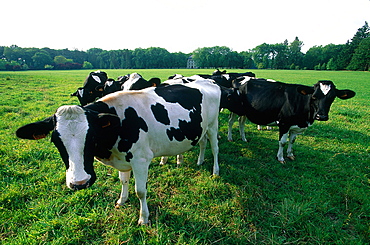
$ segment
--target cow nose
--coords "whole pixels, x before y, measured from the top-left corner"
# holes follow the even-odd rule
[[[88,188],[90,185],[90,179],[88,179],[81,181],[77,181],[73,183],[69,183],[69,186],[68,187],[73,190],[80,190]]]
[[[326,115],[317,114],[316,116],[316,120],[322,121],[326,121],[330,118]]]

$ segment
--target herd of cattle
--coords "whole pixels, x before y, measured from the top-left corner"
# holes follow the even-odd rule
[[[146,187],[149,165],[153,157],[178,155],[190,149],[199,142],[200,150],[197,165],[203,163],[206,144],[209,139],[214,159],[213,174],[219,175],[218,156],[218,118],[220,109],[228,109],[231,113],[229,124],[228,140],[231,140],[231,125],[239,115],[241,137],[245,140],[243,125],[246,118],[257,125],[276,125],[279,129],[279,147],[277,155],[278,161],[284,163],[283,149],[288,142],[287,158],[294,160],[292,148],[296,135],[300,134],[316,120],[323,121],[328,120],[329,109],[335,98],[348,99],[356,96],[354,91],[337,89],[331,81],[318,81],[313,87],[293,84],[289,84],[258,78],[252,72],[240,73],[228,73],[217,70],[211,75],[195,75],[187,78],[177,74],[162,82],[157,78],[153,78],[148,81],[136,73],[120,77],[116,80],[109,79],[106,73],[101,71],[91,72],[82,87],[72,94],[78,97],[81,105],[60,106],[54,115],[43,120],[25,125],[17,130],[16,135],[24,139],[41,139],[51,132],[51,139],[59,151],[62,159],[66,166],[66,183],[69,188],[77,190],[91,186],[96,180],[93,164],[94,158],[118,170],[123,189],[116,205],[123,205],[128,198],[128,184],[132,169],[135,179],[135,190],[140,202],[139,224],[146,224],[149,220],[149,213],[146,201]]]

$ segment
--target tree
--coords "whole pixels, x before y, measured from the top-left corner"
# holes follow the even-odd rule
[[[294,64],[298,66],[302,66],[303,58],[304,54],[301,51],[302,45],[303,47],[303,43],[302,40],[301,42],[297,36],[294,41],[289,45],[289,62],[290,64]]]
[[[59,56],[55,56],[53,61],[54,61],[55,64],[59,65],[69,63],[73,63],[73,60],[72,59],[68,59],[61,55],[57,55]]]
[[[370,37],[369,37],[362,40],[356,49],[354,54],[353,55],[350,63],[347,68],[347,69],[352,70],[357,70],[368,71],[370,67]]]
[[[352,68],[349,65],[355,52],[355,51],[363,39],[364,39],[370,36],[370,29],[367,22],[365,22],[364,26],[363,26],[357,30],[357,31],[351,40],[352,41],[347,41],[341,52],[340,52],[336,61],[336,63],[338,67],[338,69],[348,69]]]
[[[274,56],[273,50],[271,44],[263,43],[263,44],[256,46],[253,50],[252,48],[253,56],[253,60],[255,64],[259,64],[256,66],[260,69],[265,68],[271,68],[270,63],[271,58]]]
[[[85,69],[93,69],[93,65],[89,62],[88,61],[84,61],[82,68]]]
[[[207,67],[243,67],[244,57],[240,54],[236,52],[225,46],[215,46],[213,47],[208,47],[200,48],[196,49],[193,53],[193,58],[198,67],[208,68]]]
[[[37,51],[33,57],[32,55],[32,59],[34,64],[34,68],[39,69],[44,69],[45,65],[51,65],[52,63],[52,59],[48,53],[46,51],[40,50],[38,53]]]

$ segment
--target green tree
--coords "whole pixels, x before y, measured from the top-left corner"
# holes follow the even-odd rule
[[[32,55],[32,59],[34,64],[34,68],[39,69],[44,69],[45,65],[51,65],[53,61],[52,60],[52,59],[48,53],[46,51],[40,50],[38,53],[37,51],[33,57]]]
[[[337,70],[338,68],[334,60],[334,58],[331,58],[327,64],[326,69],[329,70]]]
[[[60,65],[60,64],[73,63],[73,60],[72,59],[68,59],[61,55],[57,55],[59,56],[55,56],[53,60],[55,64]]]
[[[347,68],[347,69],[352,70],[357,70],[368,71],[370,67],[370,37],[369,37],[362,40],[356,49],[354,54],[353,55],[350,63]]]
[[[294,41],[290,43],[289,48],[289,63],[291,64],[295,63],[294,64],[298,66],[302,66],[303,62],[303,58],[304,54],[301,51],[302,45],[303,47],[303,43],[302,40],[301,42],[297,36]]]
[[[348,69],[352,67],[348,67],[357,48],[363,39],[364,39],[370,36],[370,29],[367,22],[365,22],[364,26],[363,26],[357,30],[357,31],[351,40],[352,41],[347,41],[343,48],[339,54],[337,59],[336,62],[338,69]]]
[[[92,64],[90,62],[86,61],[84,61],[83,64],[83,69],[93,69],[94,68]]]
[[[208,47],[200,48],[196,49],[193,53],[193,58],[196,63],[198,67],[204,67],[202,68],[211,67],[243,67],[244,57],[240,54],[236,52],[225,46],[216,46],[212,47]]]

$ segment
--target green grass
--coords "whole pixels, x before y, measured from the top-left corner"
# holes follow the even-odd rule
[[[78,104],[77,98],[68,96],[82,85],[89,71],[77,71],[46,71],[0,72],[0,156],[0,243],[5,244],[368,244],[370,237],[370,156],[370,113],[369,90],[370,72],[292,71],[254,70],[258,77],[269,78],[285,82],[312,85],[321,79],[333,80],[339,89],[351,89],[357,92],[356,97],[346,101],[336,100],[333,104],[328,122],[317,122],[302,135],[298,137],[295,145],[296,161],[289,161],[284,166],[275,160],[278,134],[277,129],[270,131],[257,131],[255,125],[248,123],[246,127],[248,143],[239,140],[237,124],[234,128],[234,142],[227,142],[227,112],[220,113],[220,177],[212,177],[212,155],[209,149],[206,154],[206,162],[201,166],[195,165],[199,148],[195,147],[185,154],[185,163],[178,169],[174,156],[166,166],[159,166],[159,159],[153,159],[148,180],[148,202],[151,226],[137,226],[139,202],[134,193],[133,180],[130,185],[130,195],[128,203],[120,209],[115,209],[114,204],[121,192],[117,171],[96,162],[97,183],[89,189],[76,192],[69,190],[65,185],[65,168],[56,149],[48,139],[37,141],[19,140],[13,133],[20,126],[52,115],[59,106],[66,104]],[[213,70],[135,70],[147,78],[156,76],[163,80],[175,73],[190,75],[197,73],[208,74]],[[134,71],[128,70],[105,70],[112,79]]]

